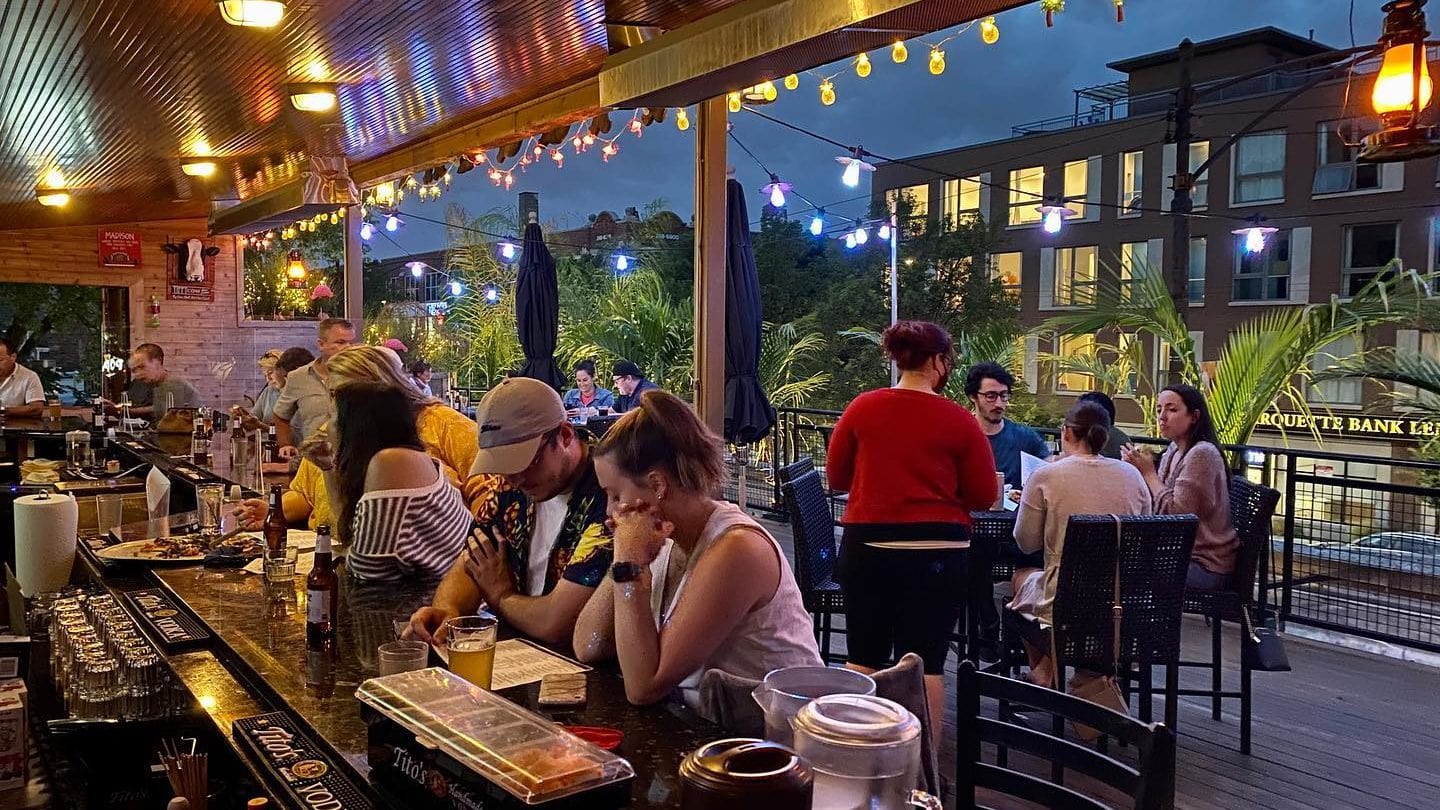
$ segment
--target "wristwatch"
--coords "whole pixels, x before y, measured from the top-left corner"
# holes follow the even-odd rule
[[[634,581],[640,577],[642,569],[638,563],[630,562],[620,562],[613,565],[611,571],[611,575],[613,580],[618,583],[624,583]]]

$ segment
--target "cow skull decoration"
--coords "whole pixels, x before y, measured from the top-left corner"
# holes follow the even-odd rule
[[[190,282],[203,282],[205,278],[204,258],[218,255],[220,249],[214,246],[205,247],[200,239],[191,238],[182,243],[166,243],[162,249],[167,253],[177,255],[179,267],[179,280]]]

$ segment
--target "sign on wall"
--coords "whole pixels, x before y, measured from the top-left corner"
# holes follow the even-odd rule
[[[179,242],[167,241],[162,248],[166,255],[166,299],[173,300],[207,302],[214,302],[215,256],[220,252],[218,247],[206,245],[201,239],[190,238]]]
[[[98,249],[99,263],[101,267],[116,267],[137,268],[141,266],[141,241],[138,233],[133,231],[102,229],[98,232]]]
[[[1352,438],[1397,441],[1424,441],[1440,435],[1440,422],[1403,416],[1392,417],[1358,414],[1328,415],[1320,412],[1309,416],[1296,413],[1274,411],[1263,413],[1257,424],[1258,429],[1283,432],[1294,435],[1308,436],[1313,429],[1325,438]]]

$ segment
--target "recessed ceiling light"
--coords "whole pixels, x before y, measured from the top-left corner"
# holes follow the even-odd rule
[[[222,18],[229,24],[245,27],[273,27],[281,21],[286,11],[286,3],[282,0],[219,0],[218,5]]]

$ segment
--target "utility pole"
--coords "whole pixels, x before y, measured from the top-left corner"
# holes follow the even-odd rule
[[[1191,123],[1194,94],[1191,65],[1195,45],[1187,38],[1180,43],[1178,50],[1178,77],[1174,117],[1175,173],[1172,179],[1174,194],[1170,211],[1172,218],[1172,236],[1170,272],[1167,279],[1167,286],[1176,312],[1182,323],[1187,322],[1189,306],[1190,242],[1190,215],[1193,205],[1191,195],[1194,179],[1190,171],[1189,151],[1192,136]],[[1183,365],[1172,346],[1172,356],[1168,360],[1172,380],[1177,379]]]

